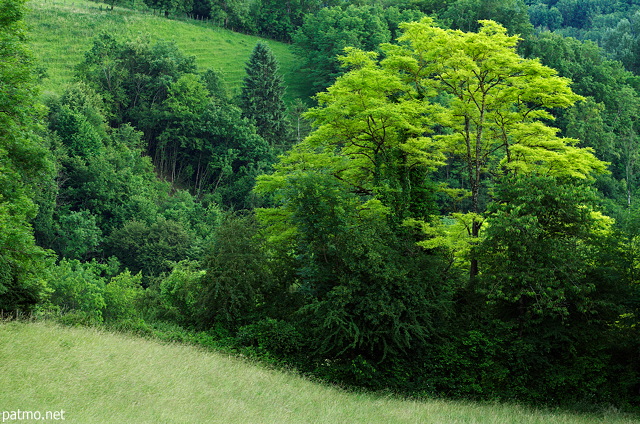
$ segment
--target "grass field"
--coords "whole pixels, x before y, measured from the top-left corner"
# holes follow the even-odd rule
[[[72,80],[74,66],[80,62],[98,33],[107,32],[123,37],[135,37],[148,35],[152,41],[159,40],[174,41],[185,54],[195,56],[199,70],[217,69],[222,71],[231,94],[239,88],[245,73],[244,66],[252,50],[260,38],[236,33],[199,21],[178,21],[120,8],[111,11],[103,4],[81,0],[31,0],[28,4],[30,11],[26,19],[31,35],[31,47],[42,66],[46,68],[49,76],[43,83],[44,91],[59,92],[64,85]],[[292,51],[290,45],[273,41],[267,41],[280,63],[287,88],[287,100],[308,96],[308,84],[298,68],[299,61]]]
[[[614,412],[607,412],[600,415],[582,415],[544,411],[533,411],[513,405],[487,405],[441,401],[416,402],[369,394],[355,394],[311,382],[294,375],[263,368],[238,359],[185,346],[157,342],[85,328],[63,328],[47,322],[25,323],[0,323],[0,411],[15,411],[64,412],[65,423],[243,423],[319,423],[439,423],[579,424],[598,423],[617,424],[638,422]]]

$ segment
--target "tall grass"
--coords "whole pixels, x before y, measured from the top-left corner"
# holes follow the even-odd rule
[[[0,323],[0,411],[64,411],[65,422],[89,424],[94,423],[299,423],[509,423],[572,424],[605,423],[616,424],[638,422],[613,412],[596,415],[578,415],[548,411],[533,411],[513,405],[486,405],[440,401],[409,401],[369,394],[356,394],[313,383],[297,376],[260,367],[238,359],[185,346],[157,342],[83,328],[62,328],[49,323],[12,323]]]
[[[216,69],[222,71],[231,94],[238,91],[245,73],[244,67],[256,43],[262,39],[257,37],[235,33],[204,22],[189,20],[172,20],[146,13],[119,8],[110,11],[106,5],[82,0],[32,0],[28,3],[30,10],[27,20],[31,35],[31,47],[40,63],[47,71],[48,77],[43,82],[43,90],[59,92],[64,85],[72,80],[74,67],[82,60],[84,54],[92,44],[94,37],[102,32],[107,32],[117,36],[133,38],[148,35],[152,41],[174,41],[185,54],[195,56],[199,70]],[[299,67],[299,61],[294,54],[290,45],[273,41],[267,41],[278,59],[287,87],[287,100],[306,97],[310,94],[308,90],[309,85]]]

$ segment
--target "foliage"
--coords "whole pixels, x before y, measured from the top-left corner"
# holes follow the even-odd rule
[[[190,245],[190,235],[180,223],[160,217],[157,221],[149,225],[139,221],[129,221],[121,227],[114,230],[109,236],[109,252],[120,260],[122,264],[134,273],[142,272],[146,276],[156,276],[171,269],[171,263],[184,259]]]
[[[23,18],[24,10],[23,1],[7,0],[0,5],[0,124],[0,309],[11,312],[30,309],[41,300],[43,285],[39,275],[45,252],[35,245],[31,221],[36,215],[37,209],[34,203],[41,184],[45,186],[51,177],[53,166],[40,135],[39,123],[42,116],[42,106],[38,104],[33,62],[29,51],[26,47]]]
[[[282,74],[280,76],[278,62],[268,45],[263,43],[257,43],[245,67],[247,75],[244,79],[239,101],[239,105],[243,112],[243,116],[255,123],[257,133],[271,146],[278,146],[282,151],[289,143],[289,124],[286,119],[286,107],[283,100],[284,90]]]
[[[166,99],[169,86],[185,73],[194,73],[196,69],[193,57],[184,56],[173,43],[153,43],[143,38],[122,42],[110,35],[104,33],[97,36],[91,49],[86,53],[84,61],[77,66],[78,76],[98,92],[105,100],[111,124],[117,126],[123,123],[129,123],[147,134],[155,123],[149,120],[153,105]]]
[[[619,205],[628,207],[634,202],[638,165],[636,158],[638,129],[635,117],[639,98],[632,74],[624,70],[620,63],[606,59],[604,51],[591,42],[583,42],[553,34],[543,34],[527,41],[524,46],[525,55],[541,57],[546,65],[558,70],[559,74],[574,81],[573,88],[579,95],[588,96],[587,101],[579,104],[563,112],[556,111],[558,126],[569,136],[580,138],[582,145],[594,148],[599,158],[610,162],[611,176],[598,179],[598,187],[604,196],[615,201]],[[617,207],[609,207],[608,213],[618,215],[619,211]]]
[[[103,316],[106,322],[133,321],[139,318],[137,304],[142,294],[142,275],[139,273],[133,276],[128,270],[115,276],[105,285],[103,294],[105,305]]]
[[[302,352],[304,340],[302,336],[298,330],[291,323],[270,318],[266,318],[238,329],[237,337],[238,343],[242,346],[252,346],[257,348],[261,351],[266,352],[280,356],[286,356]]]
[[[382,14],[382,9],[371,6],[359,6],[351,5],[346,8],[335,7],[321,9],[318,13],[305,15],[303,24],[294,35],[293,40],[304,63],[304,70],[309,73],[315,93],[331,85],[336,78],[343,73],[337,58],[343,51],[344,47],[354,47],[369,50],[375,50],[380,43],[390,41],[391,35],[389,28]]]
[[[480,28],[479,23],[483,20],[492,20],[497,22],[506,28],[511,35],[519,35],[526,38],[532,31],[532,26],[529,20],[529,14],[524,0],[456,0],[449,5],[441,15],[442,19],[450,22],[449,28],[458,29],[468,32],[477,32]]]
[[[202,281],[206,271],[201,269],[199,262],[184,260],[177,263],[173,268],[169,274],[162,279],[159,285],[159,292],[162,305],[159,309],[165,318],[182,325],[195,325],[199,316],[201,301],[200,296],[203,290],[203,286]]]
[[[247,195],[256,174],[267,167],[271,160],[270,146],[256,133],[256,129],[236,106],[209,98],[209,93],[202,81],[192,73],[181,77],[169,87],[169,93],[166,101],[156,115],[160,127],[165,127],[157,138],[152,152],[154,156],[157,169],[171,181],[177,184],[188,184],[197,195],[205,193],[213,193],[219,202],[242,208],[246,207],[248,203]]]
[[[418,349],[435,336],[434,322],[446,311],[446,289],[440,285],[439,274],[443,270],[438,258],[419,250],[413,238],[405,232],[395,233],[389,223],[384,208],[376,207],[375,202],[364,203],[350,190],[350,186],[329,175],[317,171],[287,175],[281,194],[284,201],[278,219],[282,219],[295,230],[288,240],[294,255],[294,266],[299,276],[294,289],[305,297],[305,304],[297,312],[315,360],[320,361],[326,358],[349,361],[358,356],[380,363],[386,359],[403,357],[409,350]],[[432,295],[435,285],[445,292],[436,298]],[[269,218],[268,211],[263,211],[260,216],[265,220]]]
[[[577,400],[591,396],[605,399],[608,395],[605,379],[599,377],[608,364],[608,325],[623,312],[619,303],[627,289],[615,275],[615,267],[604,273],[594,268],[594,259],[601,259],[600,266],[606,263],[602,260],[611,236],[611,220],[592,209],[595,198],[592,191],[574,182],[546,177],[523,179],[506,179],[496,189],[497,202],[490,207],[486,237],[478,247],[483,265],[480,276],[480,289],[486,297],[492,316],[501,323],[503,331],[517,335],[521,347],[511,351],[516,358],[512,371],[521,380],[518,385],[527,387],[526,396],[548,402],[554,397]],[[524,368],[539,376],[537,381],[527,381]],[[600,334],[600,339],[594,339],[593,334]],[[536,354],[523,355],[528,351]]]
[[[230,328],[236,328],[246,323],[255,315],[263,299],[263,293],[269,286],[269,276],[265,267],[266,261],[256,237],[257,230],[255,221],[251,216],[243,217],[229,216],[217,229],[214,241],[203,262],[206,273],[201,281],[202,289],[200,296],[200,323],[208,326],[218,322]]]
[[[108,269],[96,262],[84,263],[77,260],[62,259],[57,265],[49,267],[48,286],[51,291],[48,301],[62,312],[73,312],[84,315],[90,323],[99,323],[103,321],[103,312],[106,306],[103,294],[105,285],[105,278],[103,274]]]

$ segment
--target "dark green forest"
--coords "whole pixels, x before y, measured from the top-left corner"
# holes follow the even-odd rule
[[[100,33],[75,69],[75,80],[59,94],[39,94],[41,70],[30,52],[23,0],[0,0],[0,309],[4,314],[44,316],[69,325],[94,325],[233,351],[347,387],[389,391],[403,395],[517,401],[539,405],[590,408],[605,405],[636,411],[640,403],[640,140],[640,1],[570,0],[385,0],[337,1],[301,0],[144,0],[144,4],[169,18],[195,14],[229,29],[292,43],[315,96],[287,104],[278,61],[265,41],[254,47],[239,94],[227,93],[221,72],[199,68],[172,43]],[[111,0],[111,6],[144,7],[124,0]]]

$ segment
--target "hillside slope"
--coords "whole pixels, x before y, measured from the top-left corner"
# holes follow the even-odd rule
[[[439,401],[415,402],[364,394],[351,394],[337,389],[315,384],[296,376],[262,368],[228,356],[206,352],[187,346],[162,344],[157,342],[83,328],[64,328],[48,323],[13,323],[0,323],[0,361],[2,368],[0,375],[0,405],[4,411],[64,411],[65,422],[74,423],[280,423],[538,423],[628,423],[635,422],[612,413],[600,417],[534,412],[517,407],[497,405],[479,405]]]
[[[31,40],[30,44],[41,66],[46,68],[48,76],[43,82],[43,90],[57,92],[73,78],[73,69],[82,59],[84,54],[90,47],[96,35],[104,31],[120,36],[133,38],[147,35],[153,40],[174,41],[185,54],[195,56],[199,70],[216,69],[223,71],[228,90],[233,94],[239,88],[245,75],[244,66],[255,45],[261,38],[236,33],[196,21],[177,21],[120,8],[108,12],[106,5],[82,0],[31,0],[28,4],[31,10],[27,17]],[[310,93],[306,90],[309,85],[298,68],[299,61],[293,53],[290,45],[273,41],[267,42],[278,58],[287,89],[286,100],[307,97]]]

